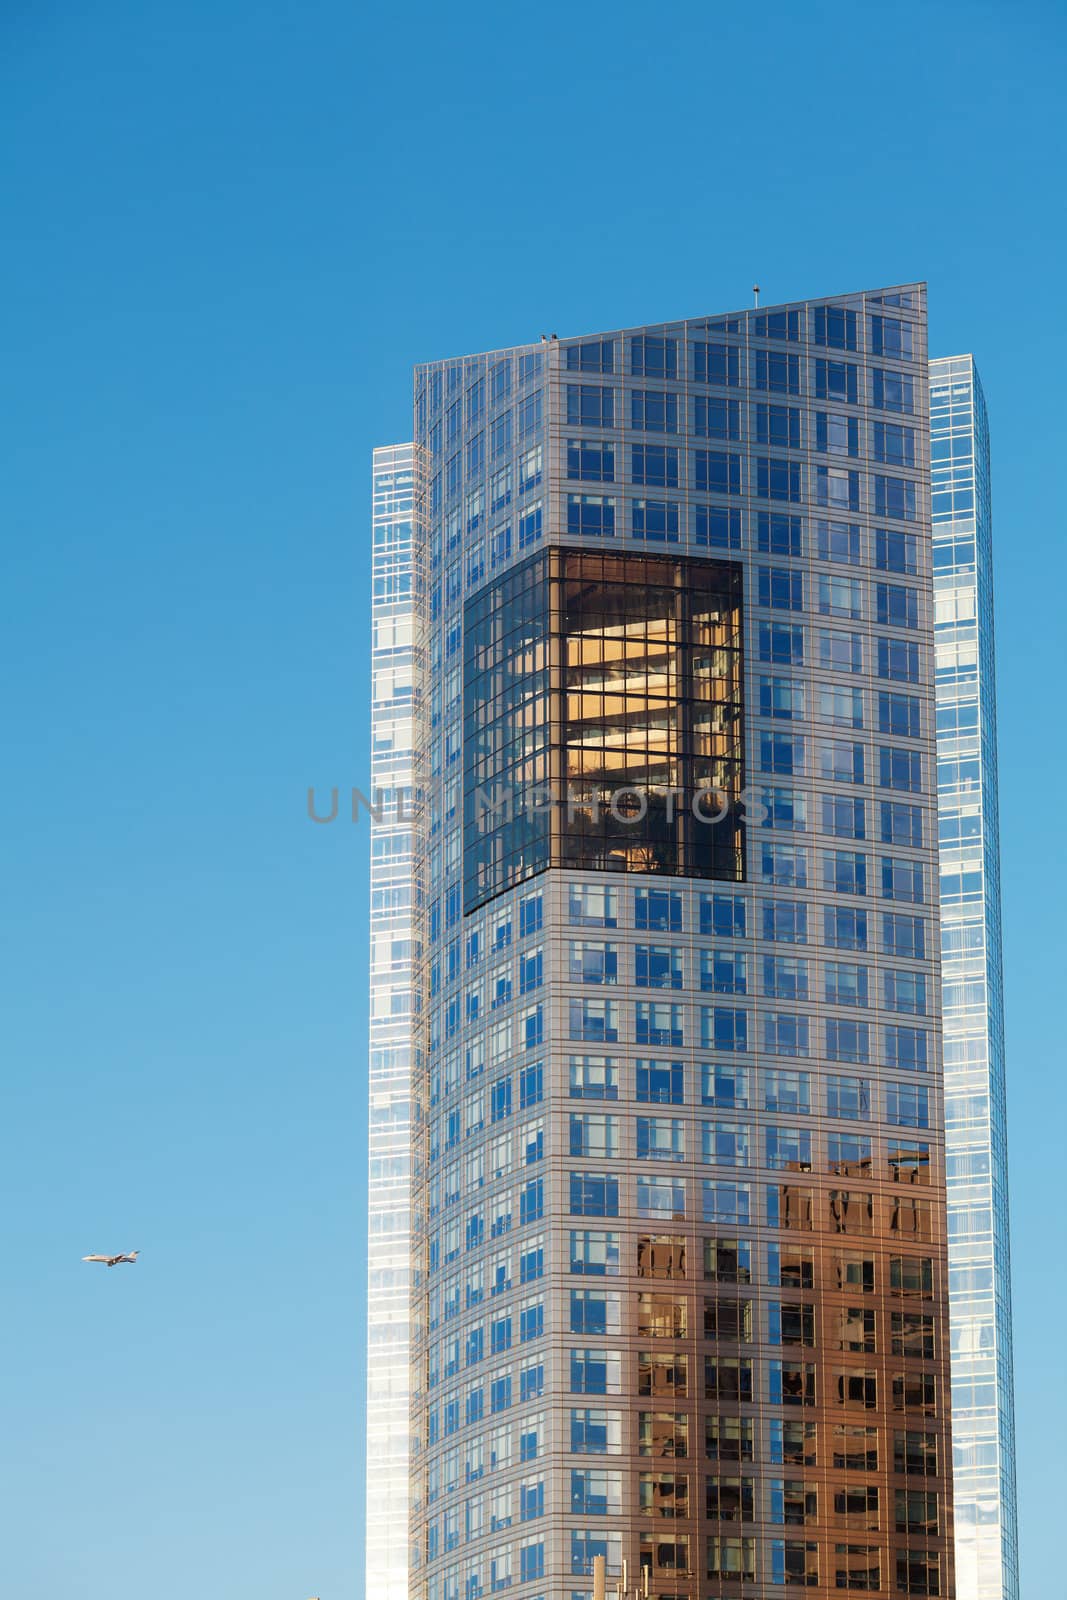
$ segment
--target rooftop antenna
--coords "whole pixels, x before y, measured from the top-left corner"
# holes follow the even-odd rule
[[[759,304],[760,288],[759,284],[754,284],[753,286],[754,304],[758,309]]]

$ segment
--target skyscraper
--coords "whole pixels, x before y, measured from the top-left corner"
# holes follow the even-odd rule
[[[378,1600],[406,1600],[408,1584],[410,1189],[412,831],[410,819],[415,664],[413,594],[415,559],[413,540],[414,492],[413,449],[409,444],[376,449],[373,462],[372,565],[372,802],[376,809],[372,827],[370,946],[371,956],[369,1100],[367,1481],[366,1508],[366,1594]]]
[[[925,289],[910,286],[515,348],[416,369],[413,545],[396,557],[413,578],[412,1094],[411,1487],[410,1592],[414,1600],[469,1600],[511,1589],[522,1600],[589,1600],[594,1556],[647,1573],[657,1600],[763,1594],[780,1586],[947,1596],[952,1586],[947,1306]]]
[[[958,1600],[1018,1600],[1018,1580],[999,859],[989,445],[986,405],[973,357],[957,356],[931,361],[931,452],[940,827],[941,922],[952,1371],[956,1568]]]

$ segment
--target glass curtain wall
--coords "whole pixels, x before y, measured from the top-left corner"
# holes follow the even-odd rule
[[[413,584],[414,448],[404,444],[375,449],[373,459],[371,626],[372,630],[371,799],[376,808],[371,827],[368,1263],[367,1375],[366,1594],[383,1600],[408,1600],[409,1361],[412,915],[412,838],[411,825],[413,718],[416,691],[413,640]]]
[[[957,1585],[958,1600],[1018,1600],[1018,1575],[1001,928],[989,439],[985,400],[973,358],[967,355],[931,361],[931,453],[936,641],[942,955],[952,1357],[952,1393]]]

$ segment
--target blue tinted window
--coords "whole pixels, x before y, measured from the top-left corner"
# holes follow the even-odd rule
[[[723,386],[737,386],[739,382],[739,351],[736,346],[720,343],[696,342],[693,347],[694,357],[694,377],[696,381]]]

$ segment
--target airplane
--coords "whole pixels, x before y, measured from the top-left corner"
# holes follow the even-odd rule
[[[85,1262],[103,1263],[110,1268],[118,1264],[126,1263],[135,1264],[140,1252],[136,1250],[127,1253],[123,1253],[110,1256],[102,1254],[91,1254],[82,1258]]]

